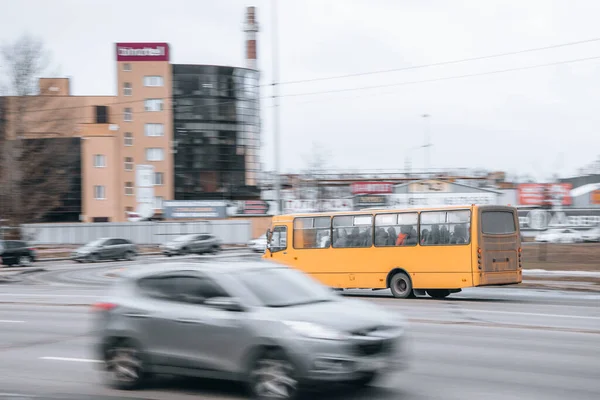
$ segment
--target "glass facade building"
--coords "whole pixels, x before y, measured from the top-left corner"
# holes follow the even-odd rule
[[[175,179],[174,198],[178,200],[207,199],[234,200],[259,199],[260,195],[257,180],[260,169],[260,136],[259,71],[242,68],[200,65],[181,65],[173,64],[173,71],[174,167]]]

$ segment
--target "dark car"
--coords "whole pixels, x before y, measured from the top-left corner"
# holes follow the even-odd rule
[[[152,376],[165,374],[240,380],[248,383],[256,398],[293,399],[299,388],[325,386],[338,382],[352,382],[360,386],[367,385],[379,378],[407,366],[404,319],[401,315],[389,312],[377,304],[340,296],[298,270],[268,262],[240,262],[213,264],[165,263],[132,268],[123,274],[103,300],[95,305],[96,314],[94,320],[97,353],[108,384],[119,389],[135,389],[150,381]]]
[[[132,261],[138,253],[136,245],[127,239],[117,238],[102,238],[91,242],[79,248],[74,252],[72,254],[72,259],[78,262],[95,262],[103,260],[118,260],[122,259]]]
[[[5,240],[0,242],[0,256],[3,264],[8,266],[17,265],[25,266],[29,265],[36,260],[36,256],[35,249],[30,246],[27,242],[15,240]]]
[[[203,234],[192,234],[180,236],[169,242],[161,246],[161,251],[167,256],[189,254],[217,253],[221,248],[221,241],[215,235],[205,233]]]

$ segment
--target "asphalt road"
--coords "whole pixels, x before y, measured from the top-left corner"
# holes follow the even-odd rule
[[[328,393],[327,399],[445,399],[475,399],[480,400],[505,399],[600,399],[600,294],[501,288],[495,289],[473,288],[442,301],[430,299],[398,300],[391,298],[387,292],[353,291],[346,295],[361,297],[408,317],[410,369],[392,374],[367,391]],[[20,282],[0,286],[0,399],[16,395],[43,398],[96,399],[117,398],[162,399],[241,399],[245,396],[238,386],[211,381],[165,378],[146,390],[135,392],[120,392],[104,388],[92,347],[89,305],[101,296],[107,283],[117,278],[106,274],[124,267],[125,263],[102,263],[76,268],[58,264],[45,273],[33,274]]]

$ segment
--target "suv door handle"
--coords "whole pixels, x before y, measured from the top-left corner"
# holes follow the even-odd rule
[[[202,324],[203,322],[202,320],[198,319],[191,319],[179,318],[175,320],[180,323],[193,324]]]
[[[148,314],[138,313],[125,313],[124,315],[128,317],[135,318],[148,318],[149,316]]]

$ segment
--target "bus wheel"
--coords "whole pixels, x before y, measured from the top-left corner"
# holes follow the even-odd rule
[[[405,298],[414,297],[411,280],[407,274],[399,272],[392,276],[390,283],[390,288],[392,293],[395,298]]]
[[[427,290],[427,294],[431,297],[435,299],[443,299],[447,297],[450,293],[450,291],[446,289],[434,289],[430,290]]]

